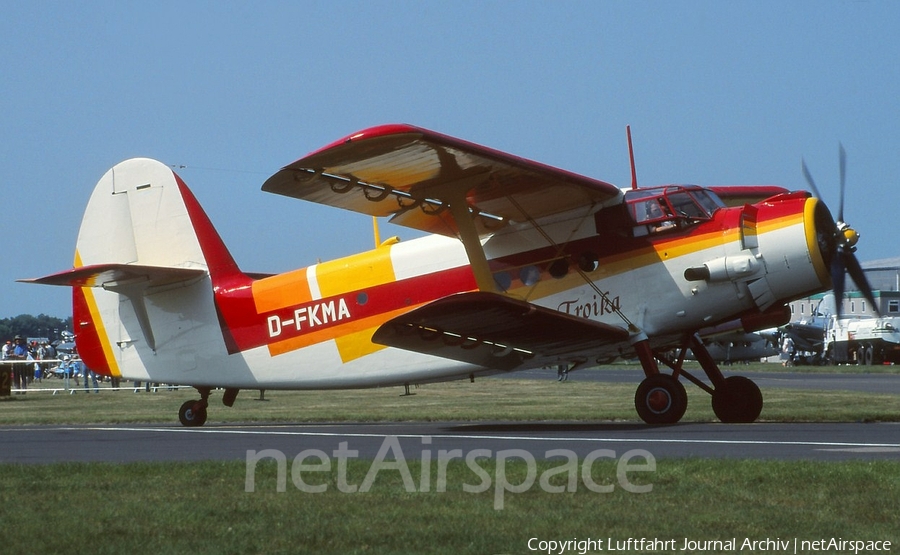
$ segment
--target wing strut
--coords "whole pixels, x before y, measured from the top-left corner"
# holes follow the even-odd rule
[[[442,184],[438,189],[440,198],[444,199],[457,227],[459,238],[463,244],[479,290],[483,292],[497,292],[497,287],[488,263],[485,252],[475,225],[477,214],[470,209],[466,196],[466,192],[475,188],[488,180],[490,173],[480,173]],[[466,185],[460,187],[461,182]]]
[[[460,238],[465,248],[479,290],[485,292],[493,292],[497,289],[491,272],[473,220],[473,216],[470,211],[464,195],[460,195],[460,198],[450,201],[449,208],[458,228]]]

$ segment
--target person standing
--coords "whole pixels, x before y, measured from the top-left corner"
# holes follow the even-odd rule
[[[15,344],[11,354],[7,354],[9,359],[17,361],[13,366],[13,383],[15,388],[21,390],[18,394],[24,394],[28,383],[28,365],[26,361],[29,357],[29,351],[25,339],[20,335],[16,335],[14,340]]]
[[[94,392],[99,394],[99,386],[97,376],[94,372],[83,363],[83,361],[78,361],[76,366],[80,367],[83,378],[84,384],[84,390],[86,393],[90,393],[89,381],[92,380]]]
[[[794,342],[790,335],[786,333],[782,346],[782,365],[786,367],[794,366],[794,361],[795,347]]]

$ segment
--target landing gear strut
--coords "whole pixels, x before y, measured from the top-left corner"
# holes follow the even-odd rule
[[[689,338],[682,347],[679,359],[675,363],[653,353],[646,339],[633,344],[646,376],[639,386],[635,396],[635,406],[639,416],[648,424],[669,424],[678,422],[684,414],[687,407],[687,395],[678,377],[682,376],[712,395],[712,408],[717,418],[725,423],[747,423],[755,421],[760,415],[763,404],[762,395],[757,385],[749,379],[741,376],[724,377],[697,334]],[[684,354],[687,348],[691,349],[713,386],[710,386],[683,370]],[[657,363],[658,359],[674,370],[672,375],[661,374]]]

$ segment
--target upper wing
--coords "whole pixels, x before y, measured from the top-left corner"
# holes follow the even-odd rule
[[[610,345],[627,340],[629,334],[625,329],[570,315],[494,293],[472,292],[448,296],[388,321],[377,330],[372,339],[376,343],[502,370],[512,370],[527,366],[534,367],[566,361],[585,360],[609,356]]]
[[[460,224],[453,215],[461,212],[446,209],[452,204],[464,202],[479,234],[489,233],[511,221],[536,219],[578,207],[594,205],[620,199],[623,192],[613,185],[467,142],[424,129],[406,125],[387,125],[367,129],[331,144],[285,167],[265,182],[263,190],[381,217],[392,216],[392,222],[419,230],[453,236],[458,235]]]

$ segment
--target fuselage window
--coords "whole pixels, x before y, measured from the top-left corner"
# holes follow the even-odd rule
[[[496,284],[501,291],[508,291],[512,284],[512,278],[508,272],[502,271],[494,274],[494,279]]]
[[[569,266],[568,260],[564,258],[560,258],[551,263],[548,269],[551,276],[557,279],[560,279],[568,274]]]
[[[532,266],[527,266],[520,269],[519,276],[520,279],[524,285],[529,286],[533,285],[540,280],[540,270],[536,266],[530,265]]]
[[[586,251],[579,256],[578,263],[580,269],[585,272],[593,272],[599,268],[599,258],[594,252]]]

